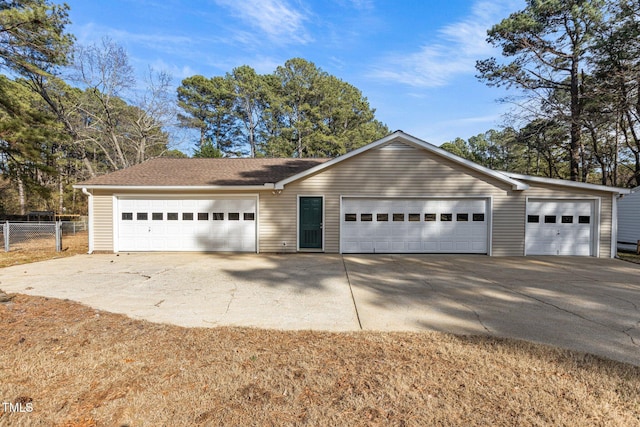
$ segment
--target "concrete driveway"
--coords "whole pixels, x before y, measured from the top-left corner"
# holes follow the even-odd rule
[[[131,317],[186,326],[250,326],[267,328],[347,331],[359,329],[397,331],[434,330],[459,334],[485,334],[529,340],[592,353],[640,365],[640,266],[617,260],[564,257],[493,258],[484,256],[436,255],[368,255],[346,256],[322,254],[283,255],[159,254],[84,255],[0,269],[0,290],[75,300],[99,309],[126,314]]]

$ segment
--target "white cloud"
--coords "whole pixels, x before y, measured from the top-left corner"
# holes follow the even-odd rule
[[[259,29],[272,42],[280,44],[306,44],[312,41],[312,37],[305,28],[304,23],[309,19],[308,14],[304,11],[295,9],[285,0],[246,0],[242,1],[234,0],[216,0],[216,3],[228,9],[236,17],[243,21],[250,26]]]
[[[461,20],[444,26],[438,30],[437,42],[423,45],[418,51],[410,53],[393,53],[386,56],[369,76],[378,79],[389,80],[415,87],[425,88],[446,86],[458,75],[475,73],[475,61],[490,56],[495,51],[486,41],[486,30],[501,20],[511,12],[520,9],[523,0],[479,0],[473,5],[470,15]]]
[[[157,59],[149,65],[149,69],[160,72],[160,71],[168,73],[173,79],[174,86],[179,85],[184,78],[192,76],[199,73],[197,71],[188,66],[182,66],[175,64],[171,64],[167,63],[162,59]]]
[[[76,35],[79,44],[86,45],[99,43],[105,35],[124,47],[133,46],[137,46],[167,54],[172,54],[183,53],[185,50],[185,46],[190,46],[197,42],[193,38],[186,36],[163,34],[165,33],[138,33],[89,23],[76,30]]]

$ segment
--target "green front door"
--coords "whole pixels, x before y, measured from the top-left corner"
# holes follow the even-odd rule
[[[322,239],[323,201],[323,197],[300,197],[299,202],[299,249],[323,249],[323,244]]]

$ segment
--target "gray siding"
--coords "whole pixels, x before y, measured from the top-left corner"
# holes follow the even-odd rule
[[[640,187],[637,187],[636,192],[623,197],[618,203],[618,242],[631,244],[635,245],[640,239]]]

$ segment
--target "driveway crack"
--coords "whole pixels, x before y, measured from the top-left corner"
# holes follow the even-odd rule
[[[485,330],[486,332],[491,333],[493,332],[486,326],[481,317],[479,313],[475,310],[469,306],[465,304],[462,305],[464,306],[468,309],[476,316],[477,320],[480,324]]]
[[[612,296],[613,298],[626,303],[630,304],[634,309],[634,310],[638,311],[639,310],[637,305],[632,301],[623,298],[615,297],[617,296]]]
[[[507,291],[538,302],[547,305],[556,309],[577,317],[586,321],[614,331],[618,331],[626,335],[631,341],[633,345],[639,345],[634,339],[628,332],[631,330],[635,329],[635,326],[619,331],[619,330],[605,323],[594,320],[572,311],[561,307],[549,302],[542,299],[529,294],[512,289],[497,282],[492,280],[486,279],[491,283]]]
[[[238,284],[234,282],[234,286],[231,292],[231,296],[228,302],[226,309],[224,313],[221,317],[225,316],[229,311],[230,307],[230,306],[235,298],[235,295],[238,288],[237,285]]]
[[[144,274],[140,272],[135,272],[136,271],[132,272],[122,272],[125,274],[141,276],[142,277],[146,279],[144,280],[148,280],[152,278],[150,277],[152,276]]]
[[[632,343],[633,344],[637,346],[639,345],[635,340],[634,338],[629,332],[635,329],[636,327],[634,326],[632,326],[622,331],[624,334],[628,336]]]
[[[354,295],[348,269],[346,265],[346,263],[344,255],[341,255],[341,257],[350,292],[357,320],[359,328],[361,331],[363,329],[356,301]]]
[[[462,303],[439,292],[435,286],[427,279],[423,279],[422,283],[435,294],[439,297],[460,305],[464,307],[468,310],[473,313],[476,318],[478,322],[483,328],[487,332],[491,334],[492,332],[483,321],[479,313],[473,308],[469,305]]]

